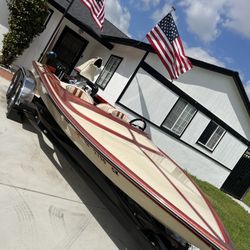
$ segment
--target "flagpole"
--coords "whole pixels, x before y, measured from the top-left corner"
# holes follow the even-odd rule
[[[176,11],[176,8],[173,6],[171,6],[171,8],[169,12],[168,13],[168,14],[174,12],[172,11]],[[136,44],[139,45],[140,44],[145,40],[146,36],[146,35],[142,38],[144,39],[140,39],[140,41]],[[150,30],[151,30],[151,29],[150,28]]]
[[[176,8],[174,6],[172,6],[170,11],[168,12],[171,13],[173,13],[171,12],[176,11]]]
[[[176,8],[174,6],[172,6],[170,11],[168,12],[171,13],[173,13],[171,12],[176,11]],[[171,83],[173,83],[174,79],[171,79]]]
[[[45,53],[49,47],[56,36],[64,19],[68,13],[70,8],[71,8],[71,7],[75,0],[71,0],[69,4],[65,10],[63,14],[54,31],[46,45],[38,60],[40,62],[41,62],[45,54]]]

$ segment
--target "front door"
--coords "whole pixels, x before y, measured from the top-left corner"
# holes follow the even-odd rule
[[[250,186],[250,149],[248,149],[241,158],[236,165],[231,173],[226,180],[221,188],[222,190],[236,198],[241,199],[247,191]]]
[[[73,69],[80,58],[82,54],[88,43],[88,41],[83,38],[75,32],[66,26],[65,28],[60,36],[53,49],[53,50],[57,55],[57,62],[64,66],[66,70],[64,71],[68,74],[70,74]]]

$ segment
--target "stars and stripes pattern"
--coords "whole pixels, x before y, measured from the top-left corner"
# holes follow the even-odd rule
[[[98,26],[101,30],[103,29],[104,17],[104,1],[106,0],[81,0],[81,1],[90,11],[93,18]]]
[[[169,13],[149,32],[146,36],[152,46],[160,58],[167,70],[171,79],[176,79],[182,74],[186,72],[192,68],[192,64],[191,63],[185,54],[182,42],[179,35],[177,28],[171,13]]]

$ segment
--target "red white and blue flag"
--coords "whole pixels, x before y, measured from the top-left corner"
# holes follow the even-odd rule
[[[103,27],[103,24],[105,19],[104,16],[104,0],[82,0],[80,1],[86,5],[86,6],[90,11],[93,18],[98,26],[102,31]]]
[[[169,74],[171,79],[176,79],[182,74],[186,72],[192,68],[192,64],[191,63],[185,54],[182,42],[179,35],[177,28],[171,13],[169,13],[149,32],[146,36],[152,46],[160,58],[162,62],[166,68]]]

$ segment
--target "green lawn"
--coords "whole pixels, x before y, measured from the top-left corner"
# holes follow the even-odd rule
[[[200,188],[201,188],[208,198],[217,212],[229,234],[236,250],[250,250],[250,215],[239,205],[224,193],[218,189],[211,185],[206,182],[201,181],[193,177],[194,180]],[[250,205],[250,194],[247,194],[246,199],[246,204]]]

